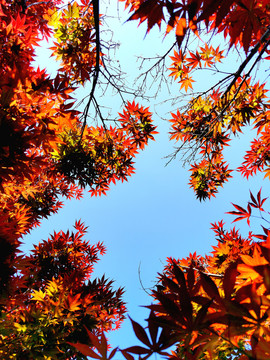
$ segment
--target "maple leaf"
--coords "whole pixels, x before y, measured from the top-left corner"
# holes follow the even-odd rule
[[[109,357],[107,353],[109,346],[103,331],[100,336],[100,338],[92,333],[86,328],[88,336],[93,346],[98,350],[99,354],[94,351],[90,346],[84,344],[78,343],[68,343],[73,346],[83,354],[92,358],[102,360],[111,360],[117,352],[118,348],[113,349],[109,355]]]
[[[251,206],[248,203],[247,210],[246,210],[242,207],[238,205],[234,204],[231,204],[239,211],[231,211],[226,213],[234,215],[239,215],[235,220],[234,218],[233,222],[239,221],[245,219],[247,219],[247,222],[250,227]]]
[[[160,28],[162,20],[164,20],[163,8],[164,6],[163,2],[161,2],[154,0],[146,0],[142,2],[138,8],[128,20],[135,20],[139,19],[140,20],[140,24],[146,20],[147,20],[147,32],[149,32],[153,27],[153,26],[157,24]]]
[[[80,309],[81,301],[80,296],[81,298],[81,294],[77,294],[76,296],[71,296],[69,293],[67,300],[67,306],[68,310],[72,312],[76,311]]]
[[[42,301],[40,302],[44,301],[46,294],[47,293],[45,293],[40,290],[36,291],[34,291],[32,295],[32,300],[35,301]]]
[[[146,332],[142,326],[130,318],[132,323],[133,329],[137,337],[146,347],[138,346],[132,346],[120,351],[126,358],[127,360],[131,360],[130,353],[141,355],[144,355],[144,359],[146,359],[152,355],[153,353],[157,353],[161,355],[169,355],[165,350],[175,343],[175,339],[170,339],[169,332],[167,329],[159,325],[159,318],[155,316],[154,312],[152,310],[148,319],[147,319],[150,338],[148,336]],[[162,329],[159,334],[159,330],[160,326]]]
[[[189,52],[190,56],[190,58],[186,58],[186,59],[192,68],[196,68],[197,66],[201,67],[201,62],[202,58],[200,54],[199,54],[197,50],[196,53]]]
[[[235,0],[230,0],[225,3],[221,0],[208,0],[203,2],[203,5],[201,13],[198,18],[197,22],[204,20],[208,26],[209,20],[210,20],[212,15],[216,14],[215,17],[215,26],[218,27],[223,19],[225,18],[229,11],[234,1]]]
[[[174,52],[174,56],[170,56],[170,58],[176,66],[177,65],[181,65],[185,59],[185,56],[183,54],[181,48],[179,52],[178,53],[175,49]]]
[[[184,88],[186,92],[187,92],[189,88],[192,89],[193,89],[192,83],[195,81],[189,76],[187,75],[184,76],[182,76],[180,81],[178,82],[181,84],[180,89]]]
[[[243,44],[243,47],[246,53],[247,53],[250,46],[253,33],[258,33],[260,26],[260,19],[263,15],[263,11],[259,7],[255,6],[255,2],[251,1],[247,6],[242,3],[238,4],[241,6],[235,8],[233,12],[229,16],[230,21],[235,22],[237,18],[236,25],[231,27],[230,30],[231,42],[231,46],[239,41]]]
[[[255,198],[251,192],[250,190],[250,196],[252,201],[248,203],[254,208],[256,208],[263,212],[266,210],[263,209],[263,205],[264,203],[267,199],[268,198],[261,199],[261,188],[260,190],[257,194],[257,199]]]
[[[74,343],[68,342],[68,344],[72,345],[74,347],[80,352],[84,355],[96,359],[103,359],[96,352],[89,347],[89,345],[79,343]]]

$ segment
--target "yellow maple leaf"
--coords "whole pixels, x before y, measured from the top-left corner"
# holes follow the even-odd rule
[[[45,298],[46,294],[47,293],[45,293],[40,290],[34,290],[32,294],[32,299],[30,300],[41,301],[43,302]]]
[[[61,16],[62,13],[57,11],[56,9],[49,9],[47,13],[44,17],[48,20],[48,25],[54,27],[56,30],[59,26],[59,23]]]

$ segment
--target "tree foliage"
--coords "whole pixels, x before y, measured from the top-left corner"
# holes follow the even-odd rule
[[[1,318],[1,345],[0,352],[3,359],[41,359],[46,358],[50,359],[84,358],[77,354],[74,348],[69,345],[67,341],[83,341],[89,343],[83,326],[98,332],[102,329],[107,331],[119,326],[124,317],[125,306],[121,298],[124,289],[112,290],[112,282],[104,278],[91,280],[91,274],[94,265],[105,250],[103,244],[90,245],[84,238],[86,231],[84,224],[77,222],[75,226],[76,232],[65,232],[54,233],[51,238],[36,245],[30,255],[18,258],[16,266],[20,273],[13,280],[14,292],[9,294],[9,301],[3,304],[4,313]]]
[[[87,187],[92,196],[106,193],[111,183],[126,180],[134,171],[133,160],[139,149],[143,149],[156,132],[148,109],[134,102],[127,102],[114,127],[105,124],[94,126],[86,124],[87,112],[75,111],[73,94],[76,87],[96,80],[98,67],[103,65],[97,41],[99,34],[95,6],[89,1],[73,2],[64,7],[61,1],[2,1],[0,3],[0,57],[1,61],[0,80],[0,177],[1,204],[0,217],[1,226],[0,233],[1,253],[0,280],[1,296],[0,355],[6,359],[63,359],[84,358],[69,342],[83,341],[90,343],[83,325],[96,334],[118,327],[124,317],[125,306],[122,300],[123,289],[113,290],[111,281],[105,278],[91,279],[94,264],[105,251],[103,244],[92,245],[84,239],[86,228],[80,221],[75,223],[75,232],[59,232],[35,246],[30,255],[22,255],[19,249],[23,235],[39,224],[41,220],[58,211],[63,204],[60,198],[81,198],[83,189]],[[37,47],[43,39],[53,39],[52,54],[59,62],[55,76],[50,76],[45,69],[35,68],[34,63]]]
[[[175,352],[165,354],[168,359],[268,359],[270,352],[269,341],[269,229],[263,227],[264,233],[257,235],[250,232],[248,238],[243,238],[237,229],[225,230],[223,221],[211,225],[217,242],[210,254],[203,257],[194,253],[183,259],[169,258],[163,273],[159,275],[159,282],[152,294],[155,302],[147,307],[152,310],[147,320],[150,337],[158,333],[158,328],[161,329],[163,348],[159,348],[149,341],[145,330],[135,331],[138,338],[144,343],[145,347],[131,347],[124,350],[127,359],[133,359],[132,354],[138,354],[147,359],[154,351],[162,355],[164,349],[173,343],[177,345]],[[266,199],[262,199],[260,191],[255,198],[252,193],[247,206],[247,210],[237,205],[233,205],[238,211],[228,212],[238,217],[234,221],[246,219],[248,222],[254,211],[262,212],[265,216],[261,216],[262,221],[269,223],[268,213],[263,205]]]
[[[257,131],[257,135],[243,159],[242,165],[238,169],[246,179],[258,171],[265,171],[265,176],[269,177],[268,145],[269,101],[267,94],[266,84],[258,81],[252,76],[255,65],[264,60],[269,60],[269,39],[270,31],[269,24],[270,10],[268,1],[212,1],[191,0],[183,1],[160,1],[152,0],[138,1],[124,1],[131,13],[129,20],[139,20],[139,24],[147,20],[147,32],[151,30],[157,24],[167,37],[174,30],[176,38],[176,49],[170,58],[172,62],[169,68],[171,76],[190,97],[187,105],[171,113],[171,140],[182,143],[172,155],[173,159],[179,152],[184,151],[185,161],[189,161],[191,168],[190,185],[193,189],[198,199],[203,200],[215,196],[219,189],[231,176],[232,171],[224,158],[224,148],[229,145],[230,140],[242,132],[244,127],[250,125]],[[196,75],[205,68],[219,75],[218,65],[226,61],[225,52],[231,49],[244,52],[246,57],[235,72],[228,73],[209,88],[199,94],[193,93],[193,82],[200,77]],[[212,43],[216,34],[224,35],[225,43],[217,47]],[[193,50],[192,42],[194,38],[193,34],[198,37],[200,45]]]
[[[111,280],[91,278],[93,267],[105,250],[104,244],[91,245],[84,238],[87,228],[79,221],[75,223],[75,232],[59,232],[35,246],[30,255],[20,253],[19,247],[23,236],[39,225],[41,220],[57,212],[62,206],[61,197],[80,199],[85,188],[94,196],[105,194],[113,182],[126,180],[134,171],[134,158],[156,134],[149,108],[138,104],[136,100],[124,101],[123,108],[115,119],[114,126],[109,126],[102,114],[95,91],[101,75],[123,97],[123,91],[108,70],[106,48],[102,46],[100,29],[103,25],[98,0],[73,1],[65,5],[60,1],[12,1],[0,0],[0,196],[0,242],[1,246],[0,285],[1,318],[0,323],[0,356],[6,359],[85,359],[89,356],[101,360],[111,360],[119,349],[108,352],[109,346],[104,333],[120,325],[126,310],[122,299],[123,289],[113,290]],[[232,171],[224,157],[224,149],[234,137],[250,124],[257,133],[238,170],[246,179],[260,171],[269,177],[269,102],[266,85],[255,78],[253,72],[256,65],[269,59],[270,27],[270,6],[268,0],[205,0],[122,0],[130,12],[129,21],[147,22],[147,33],[157,24],[166,37],[175,32],[175,44],[154,66],[169,59],[168,78],[179,83],[179,89],[190,96],[187,106],[171,112],[171,139],[179,144],[172,158],[183,150],[190,165],[190,184],[199,200],[211,199],[231,176]],[[144,346],[135,345],[120,351],[127,360],[133,360],[135,354],[145,360],[155,352],[170,359],[268,359],[270,355],[269,339],[270,283],[269,229],[264,225],[262,234],[250,234],[244,239],[236,229],[226,230],[222,221],[212,225],[217,242],[211,254],[203,257],[195,253],[184,259],[170,258],[152,293],[154,303],[149,305],[148,332],[138,323],[131,319],[134,332]],[[219,74],[218,66],[226,60],[226,51],[235,49],[245,56],[235,72],[228,73],[214,85],[198,94],[192,92],[197,73],[205,69]],[[251,194],[246,208],[233,203],[235,221],[246,220],[249,226],[255,210],[263,221],[269,223],[264,199],[259,191],[257,195]],[[53,40],[51,51],[58,67],[54,76],[34,65],[36,49],[44,39]],[[86,106],[82,112],[75,108],[75,89],[88,83],[91,85]],[[223,35],[229,47],[216,46],[211,42],[215,34]],[[95,110],[101,123],[93,125],[88,120],[91,105]],[[189,42],[196,37],[200,45],[193,49]],[[168,353],[173,344],[176,350]]]

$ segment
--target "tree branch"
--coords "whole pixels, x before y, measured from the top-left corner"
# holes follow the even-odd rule
[[[255,65],[260,59],[265,50],[269,43],[269,39],[267,42],[267,40],[270,34],[270,25],[260,40],[252,50],[244,62],[240,65],[239,69],[235,72],[233,80],[231,82],[222,96],[221,100],[226,96],[234,84],[237,79],[240,75],[246,66],[260,48],[261,44],[266,42],[266,47],[265,45],[259,54],[259,55],[256,59],[252,67],[249,72],[249,74]]]
[[[100,37],[99,20],[100,22],[99,15],[99,0],[92,0],[93,9],[94,21],[94,26],[96,34],[96,40],[95,38],[96,48],[96,56],[95,67],[94,71],[92,87],[90,93],[88,101],[83,112],[82,119],[83,117],[83,123],[80,136],[80,140],[78,141],[81,141],[85,127],[87,122],[87,118],[90,106],[94,98],[94,95],[97,83],[100,70],[100,53],[101,49],[100,42]]]

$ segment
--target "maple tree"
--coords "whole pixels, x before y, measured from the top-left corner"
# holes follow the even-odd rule
[[[123,289],[113,290],[112,282],[104,277],[100,279],[92,279],[91,275],[94,265],[105,251],[104,244],[91,245],[84,238],[87,228],[80,222],[75,223],[75,232],[59,232],[35,246],[30,255],[22,254],[19,248],[24,235],[40,224],[41,220],[57,212],[64,205],[60,198],[81,198],[84,190],[87,186],[91,196],[105,194],[111,183],[126,180],[134,171],[134,157],[156,133],[149,110],[133,101],[127,102],[114,127],[105,124],[94,126],[87,124],[89,108],[95,101],[95,89],[99,72],[107,57],[100,51],[99,28],[102,24],[98,8],[98,1],[84,1],[65,4],[60,1],[12,1],[0,0],[0,58],[1,62],[0,79],[0,219],[1,223],[0,236],[1,251],[0,282],[1,321],[0,328],[0,357],[8,359],[86,359],[68,342],[83,341],[90,343],[85,333],[84,325],[95,334],[117,328],[123,320],[126,309],[122,297]],[[35,68],[34,63],[37,48],[44,39],[53,41],[51,48],[52,56],[56,58],[58,66],[55,76],[49,76],[46,69]],[[91,81],[92,85],[88,103],[84,111],[74,110],[74,92],[76,88]]]
[[[70,358],[83,359],[68,342],[77,340],[88,342],[83,325],[92,330],[97,332],[102,329],[107,331],[119,326],[124,317],[125,305],[121,299],[123,291],[121,288],[115,291],[112,288],[112,282],[104,278],[98,279],[90,279],[94,264],[104,252],[105,248],[103,244],[90,245],[84,238],[86,231],[85,225],[77,221],[75,225],[76,232],[65,232],[54,233],[51,238],[36,245],[29,256],[19,256],[16,260],[16,267],[20,272],[12,282],[15,288],[13,293],[9,293],[9,302],[2,304],[5,311],[2,315],[0,328],[1,338],[0,354],[2,358],[11,359],[65,359]]]
[[[59,1],[0,1],[0,57],[2,66],[0,72],[0,218],[1,222],[0,239],[1,248],[0,285],[1,290],[0,355],[7,359],[84,359],[88,356],[102,360],[111,360],[119,349],[114,349],[108,354],[109,345],[103,332],[119,327],[126,311],[121,289],[113,290],[111,280],[90,278],[94,264],[105,251],[104,244],[90,245],[84,238],[87,228],[80,222],[75,223],[75,232],[59,232],[35,246],[30,255],[21,254],[19,248],[23,236],[62,206],[60,197],[80,199],[86,186],[92,196],[105,194],[113,182],[126,180],[134,171],[133,159],[156,133],[150,110],[133,101],[126,101],[114,127],[108,126],[100,110],[95,91],[101,74],[105,74],[107,82],[121,93],[108,72],[106,54],[101,45],[100,30],[102,23],[98,0],[73,2],[66,5]],[[130,20],[147,21],[148,32],[157,24],[161,30],[165,26],[165,36],[175,31],[175,43],[160,61],[170,58],[169,75],[190,98],[187,106],[171,113],[171,140],[183,142],[172,156],[173,158],[186,146],[200,159],[191,164],[190,184],[199,200],[211,198],[230,177],[232,172],[224,158],[223,151],[233,136],[242,132],[244,126],[251,124],[258,133],[238,170],[247,178],[262,170],[269,178],[269,105],[266,84],[254,80],[252,71],[259,62],[269,60],[270,26],[270,6],[267,0],[224,1],[220,0],[122,0],[131,12]],[[214,246],[212,254],[204,257],[193,254],[185,259],[168,259],[168,264],[159,278],[159,284],[152,294],[155,301],[150,307],[148,322],[149,337],[143,327],[132,319],[132,325],[135,333],[144,346],[132,346],[121,351],[126,360],[133,360],[134,353],[145,360],[155,352],[171,359],[269,359],[269,299],[269,229],[263,227],[264,233],[243,238],[236,229],[226,231],[222,221],[212,225],[218,244]],[[193,93],[196,72],[206,68],[218,73],[217,66],[226,59],[224,48],[211,44],[212,35],[219,33],[229,40],[229,47],[245,53],[245,59],[236,71],[228,74],[214,85],[197,95]],[[54,39],[50,50],[59,65],[55,76],[49,76],[45,70],[33,66],[37,48],[42,39]],[[264,202],[260,193],[251,196],[246,209],[234,204],[235,221],[246,219],[249,225],[255,208],[265,215]],[[89,82],[91,88],[85,108],[81,111],[75,109],[74,91]],[[90,106],[94,106],[102,125],[91,126],[88,122]],[[200,45],[193,51],[189,41],[193,36],[198,38]],[[203,30],[210,40],[202,41]],[[168,352],[171,345],[177,345],[173,353]]]

